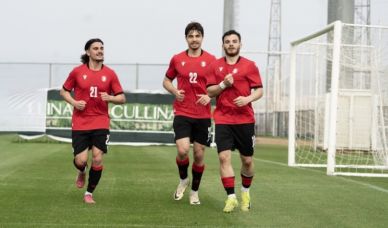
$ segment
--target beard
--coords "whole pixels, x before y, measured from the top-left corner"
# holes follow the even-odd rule
[[[192,43],[189,45],[190,49],[191,49],[195,51],[201,48],[201,45],[198,43]]]
[[[92,60],[99,63],[99,62],[103,62],[104,60],[104,56],[99,57],[101,56],[97,56],[97,58],[91,58]]]
[[[225,55],[229,57],[234,57],[238,55],[239,55],[240,49],[241,48],[235,48],[233,52],[233,49],[231,52],[228,48],[224,48]]]

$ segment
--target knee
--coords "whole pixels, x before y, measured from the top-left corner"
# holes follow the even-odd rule
[[[198,150],[194,151],[194,160],[200,162],[204,159],[204,150]]]
[[[95,156],[97,157],[93,157],[92,162],[93,165],[98,165],[96,166],[102,165],[102,160],[103,162],[102,157],[103,156]]]
[[[243,159],[242,162],[243,166],[247,167],[251,167],[253,165],[253,161],[252,157],[248,157],[250,158]]]
[[[194,161],[198,162],[202,162],[204,157],[203,154],[199,154],[198,153],[194,154]]]
[[[87,156],[86,158],[82,156],[75,156],[74,159],[75,166],[76,165],[80,167],[85,166],[87,163]]]
[[[230,162],[230,156],[229,156],[225,153],[219,153],[219,158],[220,164],[224,164]]]
[[[188,155],[189,149],[189,147],[185,146],[179,146],[181,147],[177,147],[178,156],[182,158],[184,158]]]

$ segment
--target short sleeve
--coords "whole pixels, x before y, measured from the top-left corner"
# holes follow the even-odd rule
[[[71,71],[68,77],[64,83],[63,85],[63,89],[65,89],[65,90],[70,92],[74,89],[76,78],[76,73],[75,69]]]
[[[177,76],[177,73],[175,65],[175,55],[170,61],[170,63],[165,76],[172,80],[176,78],[175,77]]]
[[[258,67],[252,62],[249,66],[248,75],[247,75],[249,83],[251,88],[261,88],[263,87],[262,83],[261,78]]]
[[[207,87],[217,84],[216,81],[216,77],[214,69],[216,64],[215,65],[216,61],[215,61],[211,64],[210,65],[207,70],[206,77],[206,85]]]
[[[119,80],[118,77],[114,71],[112,73],[112,77],[111,86],[113,94],[116,95],[123,93],[123,90]]]

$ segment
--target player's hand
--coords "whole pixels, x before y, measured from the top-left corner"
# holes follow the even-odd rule
[[[236,106],[241,107],[247,105],[249,102],[250,104],[250,101],[248,97],[240,96],[236,98],[233,101]]]
[[[73,105],[76,109],[81,111],[85,109],[86,105],[86,102],[83,100],[78,100],[80,101],[75,101],[74,105]]]
[[[185,91],[183,90],[177,90],[175,94],[176,99],[180,102],[184,100],[185,94],[184,96]]]
[[[205,106],[210,102],[211,98],[206,94],[200,94],[196,96],[200,98],[196,101],[196,104],[198,104],[198,103]]]
[[[231,87],[233,85],[234,81],[233,75],[230,73],[226,75],[224,79],[224,83],[226,87]]]
[[[100,95],[102,100],[107,102],[111,101],[111,97],[113,97],[105,92],[100,92]]]

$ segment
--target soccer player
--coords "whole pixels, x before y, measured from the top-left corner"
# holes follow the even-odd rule
[[[171,60],[163,82],[163,87],[176,97],[173,105],[174,111],[173,129],[175,134],[175,139],[177,150],[176,163],[178,167],[180,182],[173,196],[175,200],[181,200],[190,182],[188,176],[189,158],[190,144],[193,143],[192,182],[190,196],[190,204],[195,205],[200,205],[198,191],[204,169],[205,168],[204,159],[205,146],[209,146],[211,138],[210,131],[211,123],[210,98],[207,94],[206,87],[206,73],[211,62],[215,61],[215,57],[202,49],[201,47],[204,35],[204,31],[202,25],[197,22],[190,22],[185,29],[185,37],[188,45],[188,49],[173,56]],[[172,84],[173,79],[177,79],[177,83],[176,87]]]
[[[87,189],[84,195],[84,202],[90,204],[95,203],[92,194],[99,182],[103,169],[103,154],[107,153],[107,144],[109,140],[109,130],[110,120],[108,112],[108,103],[121,104],[125,103],[125,97],[122,87],[116,74],[112,69],[103,64],[104,58],[104,45],[102,40],[96,38],[87,41],[84,48],[85,52],[81,57],[82,65],[76,67],[71,71],[60,92],[65,101],[73,106],[72,125],[72,144],[74,156],[73,164],[78,170],[78,174],[76,180],[76,185],[79,189],[84,187],[88,162],[88,151],[91,150],[92,158],[88,182]],[[75,94],[72,96],[71,91]]]
[[[216,97],[216,107],[213,114],[215,125],[215,137],[220,165],[221,180],[226,192],[228,196],[223,211],[227,213],[232,212],[238,205],[238,201],[235,194],[235,176],[231,161],[231,151],[235,149],[239,150],[241,162],[242,163],[240,172],[242,181],[241,198],[242,196],[241,211],[250,211],[250,196],[249,191],[254,173],[253,155],[254,151],[255,139],[254,125],[255,121],[251,102],[258,100],[263,95],[261,78],[258,69],[253,62],[239,55],[241,44],[241,37],[239,33],[234,30],[225,32],[222,38],[225,57],[219,59],[211,64],[209,74],[207,85],[207,90],[210,97]]]

